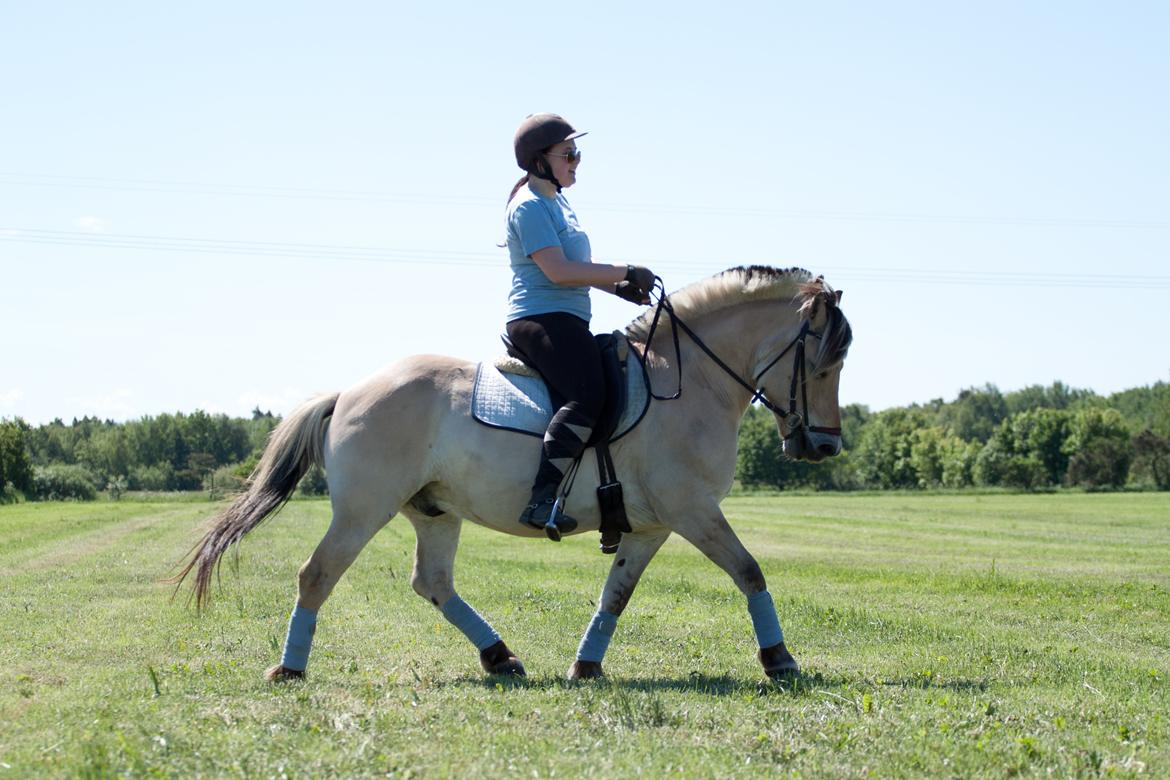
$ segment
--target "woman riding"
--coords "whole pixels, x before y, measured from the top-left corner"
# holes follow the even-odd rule
[[[542,529],[555,541],[578,525],[571,517],[560,514],[549,524],[559,486],[569,465],[582,453],[600,416],[605,394],[600,351],[588,325],[591,317],[589,287],[601,289],[638,304],[647,304],[655,275],[645,267],[592,263],[589,239],[561,190],[574,185],[581,155],[574,140],[584,135],[557,114],[541,113],[528,116],[514,134],[515,161],[526,173],[512,189],[507,208],[507,239],[513,278],[508,303],[506,332],[513,346],[538,370],[548,385],[555,412],[544,435],[541,455],[529,502],[519,518],[523,524]]]

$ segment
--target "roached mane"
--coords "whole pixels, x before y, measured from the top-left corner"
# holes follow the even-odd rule
[[[832,290],[822,279],[801,268],[778,269],[766,266],[735,267],[687,286],[669,296],[674,309],[684,322],[737,303],[756,300],[787,300],[799,303],[801,314],[808,314],[822,294],[831,294]],[[644,342],[648,336],[655,309],[651,308],[628,325],[626,331],[629,338],[637,342]]]

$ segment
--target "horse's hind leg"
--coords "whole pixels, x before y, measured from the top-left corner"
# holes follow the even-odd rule
[[[606,580],[597,609],[579,646],[575,662],[571,666],[566,677],[570,679],[585,679],[603,677],[602,661],[616,627],[617,622],[642,574],[652,558],[670,534],[665,528],[623,535]]]
[[[433,517],[409,507],[402,509],[416,531],[416,552],[411,584],[416,593],[427,600],[442,613],[445,618],[462,632],[479,649],[481,666],[490,674],[525,676],[525,669],[520,661],[483,617],[459,597],[454,588],[453,569],[462,520],[450,514],[441,514]]]
[[[346,507],[335,500],[333,518],[328,531],[310,557],[298,572],[298,598],[290,620],[281,662],[265,671],[266,680],[273,681],[304,677],[316,624],[316,615],[341,577],[376,532],[386,525],[393,513]]]
[[[700,516],[692,514],[683,522],[678,523],[673,529],[693,544],[711,560],[730,575],[736,585],[747,598],[749,611],[759,648],[758,658],[767,676],[775,678],[799,674],[799,665],[787,649],[772,598],[768,591],[763,573],[755,559],[744,547],[716,505]]]

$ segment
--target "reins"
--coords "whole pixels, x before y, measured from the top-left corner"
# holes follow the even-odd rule
[[[799,333],[757,374],[752,383],[746,381],[724,361],[678,316],[669,300],[661,278],[655,276],[655,292],[658,297],[658,304],[647,335],[644,353],[637,355],[645,367],[649,349],[663,311],[669,315],[676,358],[677,390],[669,396],[655,394],[652,387],[650,393],[652,399],[666,401],[678,399],[682,391],[681,347],[678,332],[679,328],[718,366],[737,383],[751,394],[751,402],[757,401],[774,414],[782,418],[789,429],[786,439],[801,433],[814,432],[840,436],[840,428],[805,425],[808,410],[806,377],[805,340],[809,335],[820,340],[823,334],[811,329],[811,321],[805,320]],[[760,379],[795,347],[794,364],[790,388],[788,408],[784,409],[767,397],[762,387],[757,387]],[[796,396],[798,387],[801,392],[801,403],[804,410],[803,416],[798,410]]]

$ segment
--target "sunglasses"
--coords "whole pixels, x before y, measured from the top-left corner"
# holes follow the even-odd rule
[[[581,150],[577,149],[570,149],[562,154],[548,154],[547,156],[564,158],[568,163],[575,163],[580,161],[582,156]]]

